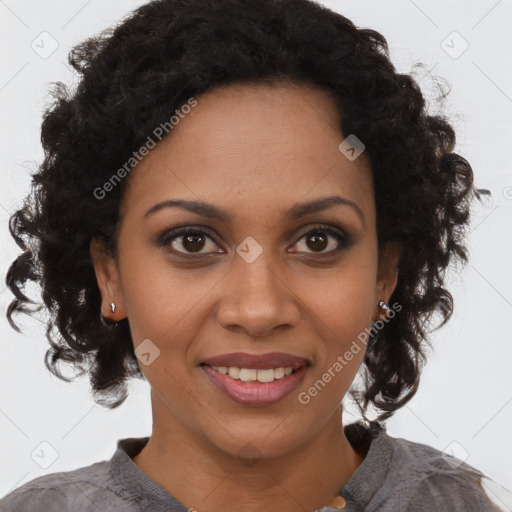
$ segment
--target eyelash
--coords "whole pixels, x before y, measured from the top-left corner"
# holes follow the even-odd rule
[[[305,254],[321,257],[332,256],[346,250],[353,245],[354,240],[342,231],[329,225],[323,224],[316,224],[311,228],[301,234],[296,243],[308,235],[318,232],[324,233],[333,236],[339,244],[336,248],[326,252],[309,252]],[[157,242],[159,246],[165,248],[170,246],[173,241],[190,233],[203,235],[209,238],[216,243],[211,233],[203,228],[191,226],[184,226],[169,230],[167,230],[158,237]],[[219,252],[209,253],[203,253],[183,252],[170,249],[171,252],[181,257],[189,258],[200,258],[212,254],[219,254]]]

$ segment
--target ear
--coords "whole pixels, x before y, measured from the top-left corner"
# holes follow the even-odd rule
[[[376,307],[374,313],[374,322],[382,318],[382,309],[377,305],[381,300],[387,303],[396,286],[398,277],[398,264],[400,259],[402,248],[398,242],[388,242],[383,249],[380,255],[377,281],[376,286]]]
[[[93,239],[90,244],[90,252],[94,267],[97,281],[102,298],[101,313],[103,317],[111,320],[117,322],[126,317],[126,313],[120,283],[119,272],[114,258],[106,248],[104,243],[98,239]],[[115,312],[112,312],[111,303],[115,304]]]

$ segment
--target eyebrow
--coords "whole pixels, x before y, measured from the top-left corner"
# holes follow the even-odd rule
[[[337,195],[333,195],[316,199],[295,205],[283,214],[283,220],[296,220],[302,217],[315,213],[326,210],[336,205],[343,205],[351,207],[358,215],[364,225],[365,221],[364,214],[357,204],[347,199]],[[145,218],[165,208],[174,207],[178,207],[208,218],[221,220],[226,223],[231,223],[231,218],[228,212],[209,203],[191,200],[175,199],[170,199],[158,203],[151,207],[144,215]]]

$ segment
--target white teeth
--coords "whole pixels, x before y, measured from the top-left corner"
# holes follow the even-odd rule
[[[214,370],[224,375],[228,375],[234,379],[246,382],[253,382],[257,381],[263,383],[268,383],[289,375],[293,372],[293,367],[280,367],[273,369],[253,369],[233,367],[221,367],[211,366]]]
[[[241,368],[233,367],[229,367],[228,370],[228,375],[231,377],[235,379],[239,379],[240,369]],[[215,366],[214,369],[216,369]]]
[[[274,379],[279,379],[284,377],[285,375],[285,369],[282,367],[280,367],[273,370],[274,374]]]
[[[240,369],[238,378],[244,382],[248,382],[257,380],[258,370],[254,369],[247,369],[243,368],[241,369]]]

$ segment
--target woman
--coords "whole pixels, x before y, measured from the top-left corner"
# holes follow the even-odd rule
[[[409,510],[496,511],[481,485],[481,472],[430,447],[387,435],[384,423],[417,392],[431,320],[437,313],[445,324],[452,312],[452,297],[444,285],[444,273],[450,261],[467,261],[463,239],[471,201],[477,195],[469,162],[453,152],[455,133],[446,119],[428,115],[420,89],[410,76],[397,73],[388,58],[386,39],[374,30],[358,29],[346,18],[307,0],[159,0],[140,7],[117,28],[74,48],[69,61],[82,77],[74,94],[57,87],[55,104],[46,113],[41,133],[46,158],[34,179],[35,186],[24,207],[11,217],[11,232],[23,251],[8,271],[7,282],[16,297],[7,314],[30,311],[22,288],[29,280],[40,284],[49,313],[47,366],[58,376],[61,361],[89,373],[96,402],[114,409],[126,399],[126,383],[130,377],[146,378],[151,386],[153,431],[150,437],[121,439],[112,459],[70,472],[46,475],[25,484],[0,501],[0,510],[215,511]],[[363,421],[343,426],[340,402],[348,392],[357,401]],[[360,371],[364,381],[363,390],[350,387]],[[371,405],[380,413],[375,420],[366,415]]]

